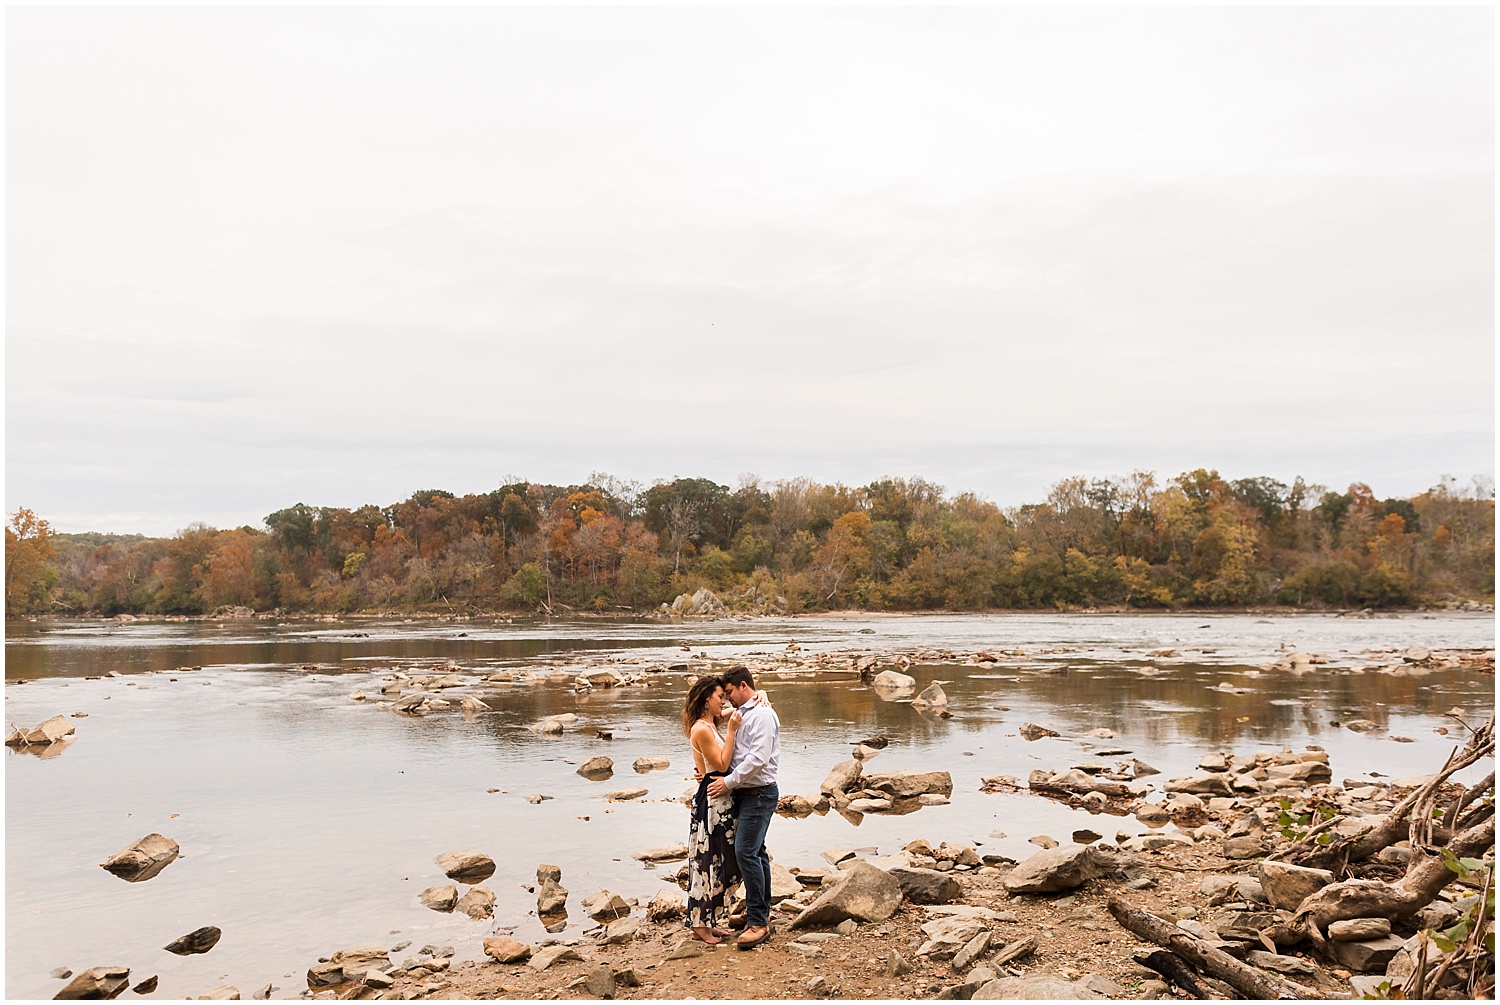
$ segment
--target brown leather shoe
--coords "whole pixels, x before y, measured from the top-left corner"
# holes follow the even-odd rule
[[[771,934],[770,926],[756,926],[754,927],[747,927],[736,942],[736,947],[741,950],[749,950],[767,941]]]

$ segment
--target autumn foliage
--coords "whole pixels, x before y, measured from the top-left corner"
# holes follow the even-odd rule
[[[1144,471],[1119,479],[1064,479],[1041,501],[1004,510],[967,492],[952,496],[923,479],[888,478],[861,487],[747,478],[734,490],[705,479],[675,479],[644,488],[599,474],[584,485],[560,487],[518,481],[479,495],[424,490],[397,504],[346,509],[297,505],[269,514],[263,526],[220,530],[197,523],[164,540],[131,535],[57,534],[25,508],[12,515],[6,531],[6,613],[205,614],[233,607],[288,613],[551,611],[642,612],[705,585],[739,610],[788,613],[837,608],[912,610],[1234,607],[1269,603],[1302,607],[1396,607],[1458,599],[1494,598],[1494,502],[1492,488],[1443,483],[1415,498],[1379,500],[1361,483],[1341,493],[1264,478],[1228,480],[1201,468],[1163,483]]]

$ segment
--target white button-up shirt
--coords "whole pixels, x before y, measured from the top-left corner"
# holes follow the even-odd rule
[[[761,786],[776,783],[780,752],[779,737],[779,717],[771,707],[753,698],[739,709],[742,718],[736,737],[735,748],[731,758],[729,774],[724,778],[724,785],[730,789]]]

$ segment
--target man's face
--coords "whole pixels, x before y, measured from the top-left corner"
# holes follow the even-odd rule
[[[754,691],[749,685],[742,683],[732,685],[727,688],[727,696],[734,707],[739,708],[753,697]]]

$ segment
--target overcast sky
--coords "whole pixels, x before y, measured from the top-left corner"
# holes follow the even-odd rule
[[[853,483],[913,474],[1008,505],[1040,500],[1058,478],[1214,467],[1227,477],[1298,475],[1340,489],[1359,479],[1385,498],[1494,472],[1494,11],[1488,8],[348,8],[10,8],[6,11],[6,511],[27,505],[61,529],[169,534],[194,521],[234,527],[288,505],[391,504],[422,488],[485,492],[509,475],[568,485],[603,470],[626,479],[792,477]]]

